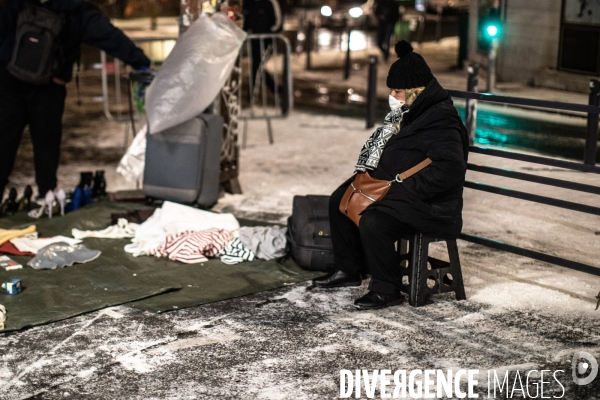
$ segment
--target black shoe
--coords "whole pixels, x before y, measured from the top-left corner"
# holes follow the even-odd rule
[[[312,283],[313,286],[319,288],[330,288],[343,287],[360,286],[362,282],[360,275],[356,275],[348,274],[339,270],[337,270],[324,276],[313,280]]]
[[[404,301],[404,297],[398,293],[394,294],[386,294],[369,291],[368,293],[354,302],[354,307],[361,309],[379,309],[400,304]]]
[[[23,197],[18,201],[18,211],[29,211],[31,210],[31,206],[33,191],[31,186],[27,185],[24,191]]]
[[[13,216],[18,210],[17,195],[17,190],[13,187],[12,187],[9,192],[7,210],[9,213],[10,211]]]
[[[15,188],[14,187],[10,189],[8,198],[2,202],[0,204],[0,216],[5,215],[10,212],[14,215],[14,214],[17,210],[16,201],[17,193]]]
[[[106,196],[106,184],[104,170],[97,170],[94,177],[93,182],[92,196],[93,198]]]
[[[93,177],[93,172],[87,171],[83,171],[85,172],[80,172],[80,181],[78,185],[81,189],[82,190],[86,187],[91,188],[93,183],[94,175]]]

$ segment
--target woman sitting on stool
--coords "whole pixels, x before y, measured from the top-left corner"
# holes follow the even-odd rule
[[[368,293],[354,302],[354,306],[360,309],[377,309],[401,303],[402,276],[399,256],[394,245],[401,237],[419,232],[440,238],[458,238],[462,227],[463,185],[465,178],[469,141],[466,130],[448,94],[435,79],[422,56],[414,52],[409,42],[401,41],[395,47],[399,59],[392,64],[387,77],[387,85],[392,91],[389,99],[392,111],[386,116],[383,127],[377,129],[362,148],[356,167],[357,172],[367,171],[373,178],[391,181],[400,173],[408,170],[429,157],[431,164],[402,182],[394,181],[384,198],[368,206],[361,215],[359,226],[340,211],[340,200],[355,177],[351,177],[330,196],[329,212],[334,253],[335,271],[323,277],[313,280],[313,287],[330,288],[361,285],[362,277],[369,273],[371,277]]]

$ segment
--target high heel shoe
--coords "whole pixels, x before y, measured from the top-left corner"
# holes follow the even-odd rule
[[[64,217],[65,212],[66,196],[65,191],[61,189],[57,191],[55,196],[57,201],[58,201],[60,208],[60,215]]]
[[[28,185],[27,185],[24,191],[23,197],[18,201],[18,211],[30,211],[31,209],[31,198],[33,194],[32,186]]]
[[[93,198],[105,196],[106,194],[106,189],[105,170],[96,170],[93,182],[92,193]]]
[[[41,208],[32,210],[28,214],[29,217],[38,219],[43,215],[47,206],[48,208],[47,212],[50,219],[52,216],[52,211],[53,203],[55,198],[52,190],[49,190],[46,194],[43,202]]]
[[[89,171],[83,171],[85,172],[80,172],[80,181],[78,185],[82,190],[87,186],[87,187],[91,188],[94,180],[93,172]]]
[[[18,208],[16,200],[17,198],[17,193],[16,188],[12,187],[9,192],[8,200],[7,211],[12,213],[14,215]]]
[[[52,218],[53,206],[55,199],[54,191],[50,190],[46,193],[44,201],[46,206],[47,206],[47,212],[50,220]]]
[[[0,193],[0,216],[2,216],[6,214],[8,208],[9,200],[7,199],[3,201],[1,201],[3,194],[4,193]]]
[[[45,208],[46,204],[42,202],[42,206],[40,208],[31,210],[27,213],[29,217],[39,219],[44,213]]]
[[[14,215],[17,209],[16,196],[17,196],[16,191],[14,187],[10,189],[8,198],[4,201],[5,202],[0,203],[0,216],[4,215],[10,212]],[[1,195],[0,193],[0,197],[1,199]]]

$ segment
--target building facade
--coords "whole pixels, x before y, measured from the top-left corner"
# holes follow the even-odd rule
[[[487,46],[482,37],[482,23],[491,10],[498,12],[503,26],[497,55],[497,81],[502,82],[522,82],[542,86],[552,85],[552,80],[560,89],[585,91],[591,77],[597,77],[600,73],[600,0],[470,0],[469,41],[469,59],[478,62],[487,68]],[[577,88],[573,88],[572,82],[581,82]]]

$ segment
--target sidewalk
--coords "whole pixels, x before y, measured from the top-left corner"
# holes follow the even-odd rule
[[[4,364],[0,369],[0,389],[16,398],[88,398],[96,400],[164,398],[175,399],[338,399],[340,369],[480,369],[480,398],[486,398],[486,369],[521,372],[522,377],[530,370],[564,370],[560,381],[568,388],[564,400],[597,399],[598,386],[580,389],[570,383],[571,358],[576,349],[599,356],[598,334],[600,325],[594,298],[600,288],[598,277],[460,241],[459,251],[468,300],[456,302],[452,295],[433,296],[430,304],[416,309],[406,305],[368,312],[354,310],[351,302],[366,292],[366,287],[306,291],[307,283],[193,308],[159,314],[148,313],[123,305],[10,335],[0,335],[0,347]],[[359,148],[371,132],[360,119],[296,111],[288,119],[273,121],[275,144],[269,145],[264,121],[250,121],[248,128],[248,147],[240,152],[240,182],[244,194],[221,198],[214,210],[234,212],[235,216],[282,223],[290,213],[293,195],[328,194],[352,173]],[[465,189],[464,231],[595,265],[600,248],[598,219],[587,215]],[[496,166],[524,172],[600,185],[600,177],[501,160]],[[73,159],[61,168],[61,185],[82,167],[114,169],[115,163],[91,159]],[[123,139],[118,126],[99,117],[87,119],[116,149]],[[532,184],[469,173],[468,179],[528,191]],[[571,193],[537,185],[535,193],[569,198]],[[429,249],[432,256],[445,259],[444,245],[436,244]],[[577,200],[594,205],[595,195],[581,195]],[[487,163],[484,157],[473,154],[470,162]],[[109,177],[108,190],[117,190],[116,182]],[[68,127],[65,137],[74,138],[72,127]],[[172,263],[172,274],[177,274],[178,264]],[[94,143],[91,132],[82,133]],[[71,148],[84,146],[74,141]],[[560,387],[554,396],[561,397]]]

